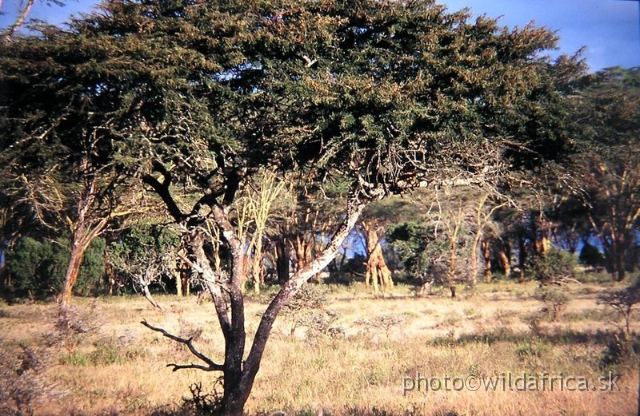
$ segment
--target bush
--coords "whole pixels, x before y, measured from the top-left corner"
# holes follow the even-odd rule
[[[640,279],[636,283],[631,286],[624,289],[604,292],[597,296],[597,303],[605,305],[613,309],[622,320],[623,321],[619,328],[623,334],[624,338],[628,340],[631,336],[631,322],[635,320],[634,316],[637,308],[640,304]]]
[[[560,281],[564,278],[573,276],[576,263],[576,257],[570,253],[563,250],[552,249],[544,255],[534,258],[531,264],[531,274],[534,279],[546,283],[554,283]]]
[[[561,317],[563,309],[570,300],[568,296],[563,289],[556,287],[539,287],[534,293],[534,298],[544,303],[545,307],[543,308],[543,312],[547,313],[550,320],[554,322],[559,321]]]

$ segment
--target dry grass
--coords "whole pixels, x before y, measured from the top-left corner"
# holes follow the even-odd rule
[[[288,414],[383,415],[525,415],[636,415],[638,377],[635,369],[623,366],[603,368],[600,361],[608,338],[606,331],[616,329],[603,307],[595,303],[598,287],[572,287],[563,321],[554,324],[540,319],[541,304],[531,297],[536,285],[500,282],[461,292],[458,300],[438,295],[415,298],[407,287],[400,287],[384,296],[373,297],[362,287],[324,287],[325,308],[338,314],[331,324],[333,331],[321,331],[298,327],[291,336],[292,315],[277,321],[246,411],[253,415],[283,411]],[[196,298],[158,297],[166,312],[155,311],[141,298],[78,299],[74,300],[88,327],[94,322],[99,325],[72,343],[48,347],[54,363],[45,373],[49,383],[65,394],[61,399],[51,399],[38,408],[36,414],[115,415],[180,414],[179,408],[192,383],[199,382],[209,389],[216,375],[190,370],[171,372],[166,363],[192,361],[186,350],[138,324],[143,319],[180,335],[194,337],[197,347],[217,358],[224,351],[212,303],[197,305]],[[579,392],[557,391],[533,392],[503,391],[411,391],[403,396],[402,377],[442,377],[493,376],[505,373],[538,375],[544,373],[583,376],[593,380],[612,369],[622,375],[619,392]],[[20,345],[41,345],[53,332],[55,304],[0,306],[0,348],[7,354],[16,354]],[[266,307],[263,298],[247,300],[248,330],[255,331],[261,311]]]

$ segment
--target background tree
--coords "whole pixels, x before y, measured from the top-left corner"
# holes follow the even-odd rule
[[[5,284],[5,290],[9,291],[11,296],[27,296],[32,299],[43,299],[59,293],[64,283],[65,271],[68,267],[69,259],[69,238],[59,237],[54,240],[45,239],[37,240],[32,237],[26,236],[21,238],[7,251],[7,268],[8,280]],[[104,239],[97,238],[92,241],[83,258],[79,274],[81,276],[76,287],[77,292],[86,295],[95,295],[100,293],[101,283],[105,268],[104,255],[106,245]]]
[[[116,110],[100,112],[97,117],[110,117],[97,125],[110,125],[118,150],[139,162],[145,184],[160,196],[181,232],[187,248],[187,258],[210,292],[225,342],[224,358],[216,362],[198,351],[192,342],[145,323],[150,328],[185,345],[203,364],[172,364],[174,369],[193,368],[223,373],[224,392],[220,404],[223,414],[240,415],[251,391],[273,323],[283,307],[304,283],[333,260],[367,202],[456,176],[494,189],[524,169],[553,165],[547,159],[560,157],[570,149],[561,125],[565,86],[582,72],[582,65],[575,59],[562,58],[553,62],[540,54],[556,45],[553,33],[531,26],[509,32],[485,17],[472,22],[467,12],[448,13],[445,8],[427,0],[406,3],[369,1],[280,1],[255,3],[241,1],[163,2],[112,0],[103,3],[102,12],[73,21],[67,31],[49,31],[40,37],[12,43],[9,49],[15,56],[31,56],[34,50],[46,50],[46,54],[30,58],[31,65],[66,68],[53,79],[76,87],[96,99],[110,97]],[[229,212],[239,189],[264,166],[317,188],[337,177],[349,184],[340,222],[320,252],[285,283],[264,312],[247,354],[242,287],[245,277],[243,246]],[[224,252],[221,271],[212,267],[214,237],[219,234]],[[33,70],[23,88],[28,91],[38,90],[42,72]],[[101,82],[76,75],[99,74]],[[216,226],[217,234],[206,225]]]
[[[640,68],[627,69],[613,68],[599,73],[590,78],[590,83],[581,93],[573,98],[573,119],[584,142],[579,157],[581,164],[581,178],[586,188],[586,203],[590,208],[585,214],[593,232],[598,238],[603,249],[607,271],[619,281],[625,278],[627,270],[633,270],[637,253],[636,245],[640,214]]]
[[[265,256],[264,243],[267,232],[268,222],[272,213],[272,207],[285,187],[285,182],[277,179],[274,173],[267,171],[256,177],[256,181],[248,186],[237,202],[237,220],[239,228],[238,232],[240,239],[248,240],[246,251],[247,260],[249,267],[247,271],[250,276],[255,294],[260,294],[260,285],[264,283],[265,268],[263,263]],[[242,237],[246,230],[250,237]]]
[[[153,297],[150,289],[151,285],[162,285],[162,277],[173,277],[179,243],[178,234],[166,227],[156,226],[149,224],[140,223],[132,226],[120,233],[118,240],[110,244],[108,258],[116,273],[121,274],[135,289],[140,291],[154,308],[163,309]],[[175,284],[180,285],[179,280]]]
[[[391,271],[387,265],[382,246],[388,244],[385,240],[385,231],[392,224],[396,224],[416,216],[416,206],[407,198],[393,197],[369,204],[363,213],[356,229],[360,234],[366,250],[366,259],[365,284],[373,286],[374,292],[378,292],[379,285],[383,290],[391,288],[394,284]]]
[[[90,65],[77,66],[82,59],[96,59],[92,52],[82,45],[78,38],[53,27],[43,27],[40,40],[33,38],[21,38],[3,45],[0,60],[0,87],[2,91],[0,117],[3,129],[0,135],[0,161],[3,191],[16,214],[23,214],[37,219],[41,225],[58,235],[65,231],[70,232],[70,258],[60,297],[61,306],[65,307],[70,301],[84,253],[94,239],[104,233],[114,219],[125,217],[140,208],[144,201],[130,182],[123,186],[134,172],[126,167],[132,161],[122,157],[127,128],[131,121],[123,117],[131,103],[122,89],[109,85],[107,75],[112,69],[109,64],[94,67]],[[59,50],[74,49],[74,54],[58,54],[55,63],[51,59]],[[26,43],[32,45],[27,49],[23,48]]]

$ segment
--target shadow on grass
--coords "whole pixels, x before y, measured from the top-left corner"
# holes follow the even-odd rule
[[[428,343],[435,346],[453,346],[451,345],[462,346],[480,343],[491,344],[499,342],[503,342],[518,343],[530,341],[534,337],[553,345],[567,345],[586,344],[607,345],[615,335],[616,331],[610,330],[597,330],[594,332],[585,332],[568,329],[558,330],[550,332],[541,332],[534,334],[530,332],[515,332],[509,329],[502,329],[481,334],[475,333],[467,334],[463,334],[456,338],[446,337],[437,337]]]

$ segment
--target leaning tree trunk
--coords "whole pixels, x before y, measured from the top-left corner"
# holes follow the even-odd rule
[[[81,266],[84,254],[91,243],[106,227],[111,217],[105,216],[96,221],[92,222],[90,218],[90,212],[96,197],[96,182],[95,178],[90,178],[84,184],[81,197],[78,202],[76,221],[71,234],[70,261],[65,276],[62,290],[58,297],[61,309],[67,308],[70,303],[74,286],[77,281]],[[86,157],[84,166],[86,169],[88,162]]]
[[[175,370],[188,368],[222,372],[224,392],[220,401],[222,415],[243,416],[245,404],[251,392],[269,336],[276,318],[282,309],[310,278],[327,266],[335,257],[363,210],[365,204],[358,201],[359,193],[349,199],[347,214],[331,239],[312,261],[302,267],[285,283],[264,312],[254,336],[249,354],[245,355],[246,334],[244,300],[241,288],[245,278],[243,245],[230,220],[227,210],[214,199],[199,200],[195,207],[199,209],[204,202],[211,208],[212,218],[220,232],[221,239],[226,245],[231,261],[230,275],[213,270],[207,251],[211,251],[211,245],[204,242],[208,231],[203,229],[204,218],[186,216],[176,204],[170,193],[171,175],[160,162],[154,162],[153,170],[163,175],[163,182],[150,175],[145,175],[143,181],[153,187],[166,204],[169,211],[177,222],[185,224],[188,255],[185,260],[201,275],[212,297],[225,346],[223,363],[217,363],[195,349],[190,339],[181,338],[170,334],[143,321],[145,326],[187,346],[193,355],[205,364],[170,364]]]
[[[72,234],[70,260],[65,274],[62,291],[59,296],[60,307],[65,308],[69,306],[73,292],[73,288],[77,281],[79,274],[84,254],[91,240],[85,233],[85,228],[83,224],[80,224]]]
[[[144,297],[149,301],[154,308],[161,310],[163,310],[163,309],[160,305],[153,297],[149,289],[148,284],[141,284]]]

